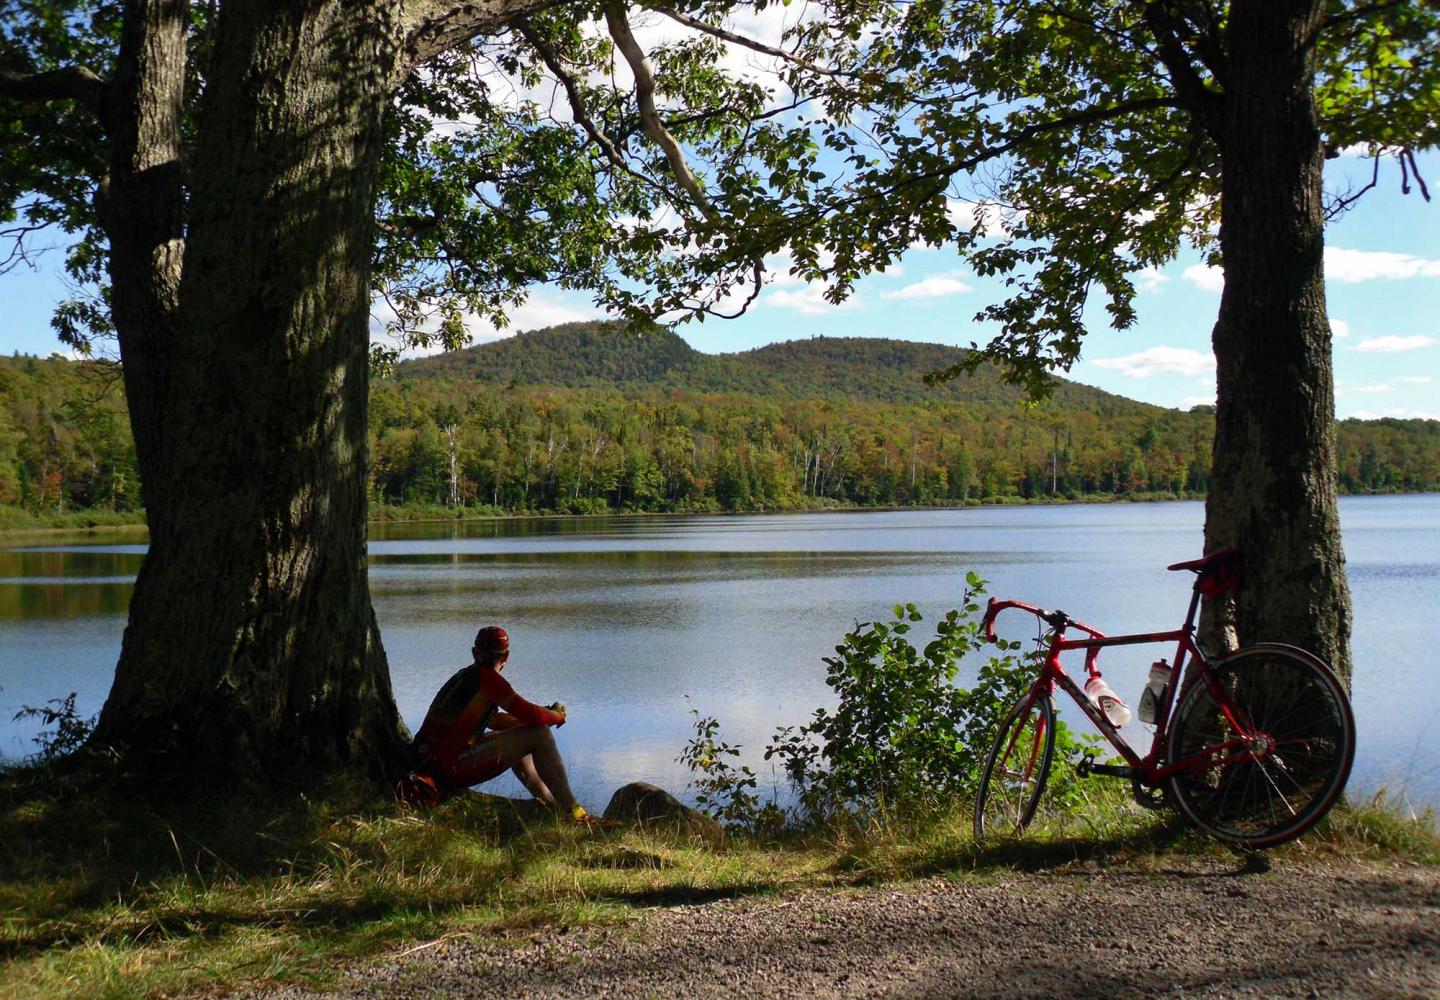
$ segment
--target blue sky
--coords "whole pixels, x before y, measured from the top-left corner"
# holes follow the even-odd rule
[[[1341,417],[1419,416],[1440,420],[1440,153],[1419,160],[1437,200],[1428,204],[1416,193],[1400,193],[1398,169],[1386,160],[1381,185],[1327,230],[1327,296],[1336,338],[1337,413]],[[680,326],[680,333],[698,349],[711,353],[743,350],[777,341],[815,336],[883,336],[964,346],[986,339],[986,331],[971,322],[975,312],[1002,295],[996,282],[976,277],[948,250],[920,249],[907,253],[898,269],[861,280],[852,299],[837,307],[822,301],[819,287],[792,282],[771,285],[744,318]],[[1204,270],[1196,256],[1186,254],[1166,268],[1139,280],[1138,321],[1130,330],[1116,333],[1097,319],[1087,339],[1083,356],[1069,377],[1133,398],[1181,408],[1214,400],[1213,361],[1208,342],[1219,301],[1218,275]],[[45,355],[63,349],[48,327],[55,303],[68,295],[60,275],[61,253],[43,255],[38,270],[20,268],[0,277],[0,351]],[[513,331],[601,315],[583,295],[541,287],[516,315]],[[1344,156],[1327,164],[1327,186],[1344,187],[1348,178],[1367,180],[1369,160]],[[471,330],[477,341],[494,338],[496,331],[478,324]]]

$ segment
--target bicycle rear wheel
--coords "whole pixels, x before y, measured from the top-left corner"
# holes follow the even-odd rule
[[[1177,806],[1194,824],[1220,840],[1251,848],[1270,847],[1299,836],[1323,817],[1341,795],[1354,758],[1355,728],[1348,697],[1332,673],[1321,661],[1299,649],[1278,644],[1262,644],[1244,649],[1209,667],[1223,696],[1219,698],[1197,675],[1182,696],[1171,722],[1168,745],[1169,759],[1172,763],[1240,738],[1225,709],[1250,726],[1253,742],[1216,755],[1228,763],[1174,776],[1169,786]]]
[[[1026,694],[1007,714],[985,763],[974,810],[974,833],[977,840],[992,835],[1018,834],[1031,822],[1045,787],[1053,757],[1055,734],[1053,705],[1048,694]]]

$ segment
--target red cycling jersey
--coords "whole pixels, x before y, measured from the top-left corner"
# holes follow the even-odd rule
[[[498,774],[507,766],[500,755],[494,730],[487,733],[487,727],[497,709],[503,710],[523,725],[560,725],[566,717],[550,709],[531,703],[518,694],[496,669],[471,664],[454,674],[437,693],[415,738],[415,749],[435,777],[452,786],[469,787]]]

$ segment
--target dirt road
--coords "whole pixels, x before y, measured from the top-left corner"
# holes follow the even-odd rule
[[[1440,870],[1411,864],[1289,863],[1265,874],[1243,874],[1229,861],[1196,860],[1149,872],[1088,869],[943,879],[850,891],[806,891],[790,895],[647,909],[629,926],[444,940],[355,972],[338,995],[356,998],[664,997],[669,998],[1016,997],[1169,996],[1208,997],[1440,997]],[[255,995],[277,1000],[295,1000],[310,994],[288,989]]]

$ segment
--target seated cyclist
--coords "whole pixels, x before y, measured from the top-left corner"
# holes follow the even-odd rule
[[[577,822],[593,821],[573,795],[550,727],[566,723],[564,705],[536,706],[519,695],[501,675],[509,656],[509,638],[504,629],[491,625],[479,630],[472,649],[473,662],[455,673],[438,691],[413,742],[423,768],[446,793],[485,782],[509,768],[540,803],[567,812]]]

